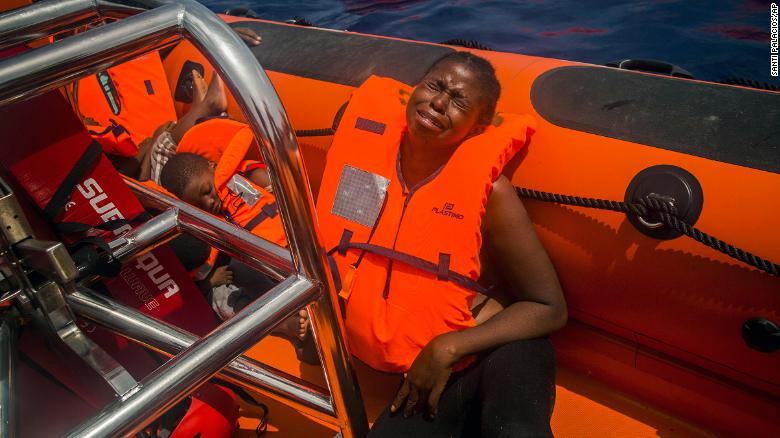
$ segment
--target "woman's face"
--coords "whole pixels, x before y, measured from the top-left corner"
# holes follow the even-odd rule
[[[463,64],[445,61],[433,68],[421,81],[414,90],[407,105],[406,116],[409,133],[415,143],[424,142],[427,147],[442,148],[457,146],[471,134],[476,134],[481,127],[479,123],[485,104],[479,85],[477,75]]]

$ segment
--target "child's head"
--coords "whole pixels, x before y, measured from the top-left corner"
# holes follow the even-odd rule
[[[199,155],[191,153],[178,153],[169,159],[161,171],[160,182],[163,187],[187,203],[217,215],[221,208],[221,203],[214,185],[214,171],[209,161]]]

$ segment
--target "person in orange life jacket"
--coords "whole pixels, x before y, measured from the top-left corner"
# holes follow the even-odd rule
[[[166,124],[162,126],[163,132],[155,132],[155,137],[149,139],[149,144],[144,146],[139,152],[140,164],[138,179],[143,181],[149,179],[158,180],[161,170],[168,158],[176,153],[177,146],[183,137],[199,120],[224,114],[227,108],[227,99],[221,79],[214,73],[211,81],[207,86],[204,79],[195,69],[191,73],[193,77],[193,104],[189,111],[175,123]]]
[[[227,108],[227,101],[218,78],[206,85],[202,77],[193,71],[193,104],[189,112],[177,120],[161,60],[168,52],[164,50],[142,56],[94,75],[80,79],[66,89],[66,95],[90,132],[122,173],[142,180],[149,178],[149,159],[155,149],[165,148],[175,150],[175,145],[188,130],[200,119],[221,114]],[[259,45],[262,39],[250,28],[236,28],[235,32],[249,46]]]
[[[200,155],[185,152],[176,154],[168,160],[162,170],[160,184],[167,190],[189,204],[218,216],[223,213],[223,203],[214,184],[214,175],[215,163],[210,162]],[[233,284],[233,270],[225,265],[214,268],[209,276],[205,291],[210,302],[221,319],[226,320],[273,286],[269,281],[264,282],[250,276],[249,270],[243,269],[245,282]],[[302,341],[306,338],[308,327],[308,313],[302,308],[297,316],[289,318],[281,324],[275,333]],[[256,169],[245,175],[249,180],[258,185],[267,182],[267,174],[265,169]],[[248,287],[250,283],[261,286]]]
[[[514,141],[505,145],[492,144],[518,116],[505,115],[501,127],[490,126],[501,89],[490,62],[468,53],[458,52],[439,59],[411,92],[394,80],[372,77],[355,91],[331,146],[317,206],[323,237],[336,265],[345,309],[346,338],[355,357],[381,371],[403,373],[405,378],[395,397],[373,426],[370,436],[551,436],[550,421],[554,397],[554,353],[546,336],[566,324],[566,305],[556,273],[510,180],[500,173],[504,165],[519,148]],[[477,324],[470,313],[477,276],[481,285],[493,285],[485,292],[505,306]],[[432,245],[451,246],[452,254],[437,251]],[[522,139],[531,129],[521,124],[522,131],[512,139]],[[442,204],[420,204],[434,197],[444,200]],[[369,192],[364,205],[358,193],[362,190]],[[466,266],[470,272],[452,272],[459,265]],[[377,213],[365,221],[366,211]],[[457,254],[465,247],[473,253]]]

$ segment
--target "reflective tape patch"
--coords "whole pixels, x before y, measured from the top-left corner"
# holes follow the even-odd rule
[[[369,227],[374,226],[381,212],[387,193],[390,180],[382,176],[348,165],[344,165],[340,179],[331,213],[353,222]]]
[[[236,174],[227,182],[227,187],[232,194],[241,198],[251,207],[257,203],[262,196],[262,193],[255,189],[248,180],[240,175]]]

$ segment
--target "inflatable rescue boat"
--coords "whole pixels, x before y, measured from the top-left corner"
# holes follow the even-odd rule
[[[287,113],[304,165],[279,169],[279,151],[264,154],[281,179],[304,174],[316,200],[328,148],[351,92],[373,74],[414,85],[436,59],[455,50],[468,50],[491,61],[503,88],[497,111],[532,115],[536,133],[508,171],[558,272],[568,304],[569,323],[553,337],[559,368],[552,431],[559,436],[773,436],[780,430],[780,295],[778,218],[780,214],[780,93],[560,60],[413,41],[232,16],[220,16],[229,26],[250,28],[262,37],[262,44],[247,48],[264,70]],[[140,226],[127,235],[143,242],[144,206],[156,205],[156,220],[169,220],[163,207],[173,206],[179,214],[176,230],[189,232],[213,245],[235,246],[269,275],[300,262],[267,262],[266,253],[287,254],[228,224],[118,175],[58,90],[34,94],[2,94],[0,121],[4,196],[15,195],[38,238],[67,244],[78,268],[110,253],[126,263],[113,272],[95,271],[80,280],[60,307],[75,311],[80,332],[139,380],[161,372],[162,352],[171,355],[219,334],[220,329],[168,241],[174,234],[156,235],[152,249],[120,257],[116,252],[125,231]],[[251,436],[262,429],[277,436],[360,436],[363,416],[372,422],[393,396],[401,377],[378,373],[337,351],[341,342],[338,317],[311,314],[324,368],[299,361],[290,341],[269,335],[245,351],[243,357],[200,386],[208,376],[182,390],[178,400],[195,393],[162,416],[170,421],[150,422],[173,404],[143,413],[151,418],[131,431],[150,434],[163,423],[176,436]],[[15,370],[19,436],[39,436],[101,429],[72,429],[98,415],[110,416],[111,388],[68,367],[31,328],[55,323],[21,319]],[[213,72],[230,70],[218,64],[229,57],[204,54],[197,35],[159,50],[168,88],[153,93],[170,93],[179,118],[190,108],[193,69],[210,81]],[[103,318],[95,314],[108,307],[103,296],[126,307],[132,318],[150,317],[185,330],[190,341],[173,349],[132,334],[128,337],[157,351],[152,353],[116,334],[131,331],[131,323],[100,328],[99,321],[128,317],[119,311]],[[36,52],[153,13],[109,8],[101,17],[132,16],[1,60],[0,71],[33,59]],[[27,263],[23,271],[32,278],[39,264],[6,234],[6,253],[4,277],[22,274],[7,266]],[[57,309],[18,296],[13,305],[1,309],[4,321]],[[247,99],[234,93],[229,99],[228,117],[253,125],[245,110]],[[98,63],[56,78],[48,90],[106,67]],[[340,369],[339,357],[358,375],[359,393]],[[310,198],[276,194],[281,203],[313,205]],[[37,275],[18,288],[40,289],[44,276]],[[242,366],[258,375],[254,385],[240,375]],[[187,13],[208,15],[189,2],[181,1]],[[355,408],[349,390],[362,400],[365,414]],[[140,52],[123,45],[127,54],[113,59],[125,60]],[[81,286],[104,292],[87,296]],[[132,386],[119,396],[131,400]],[[291,240],[292,252],[302,240]]]

